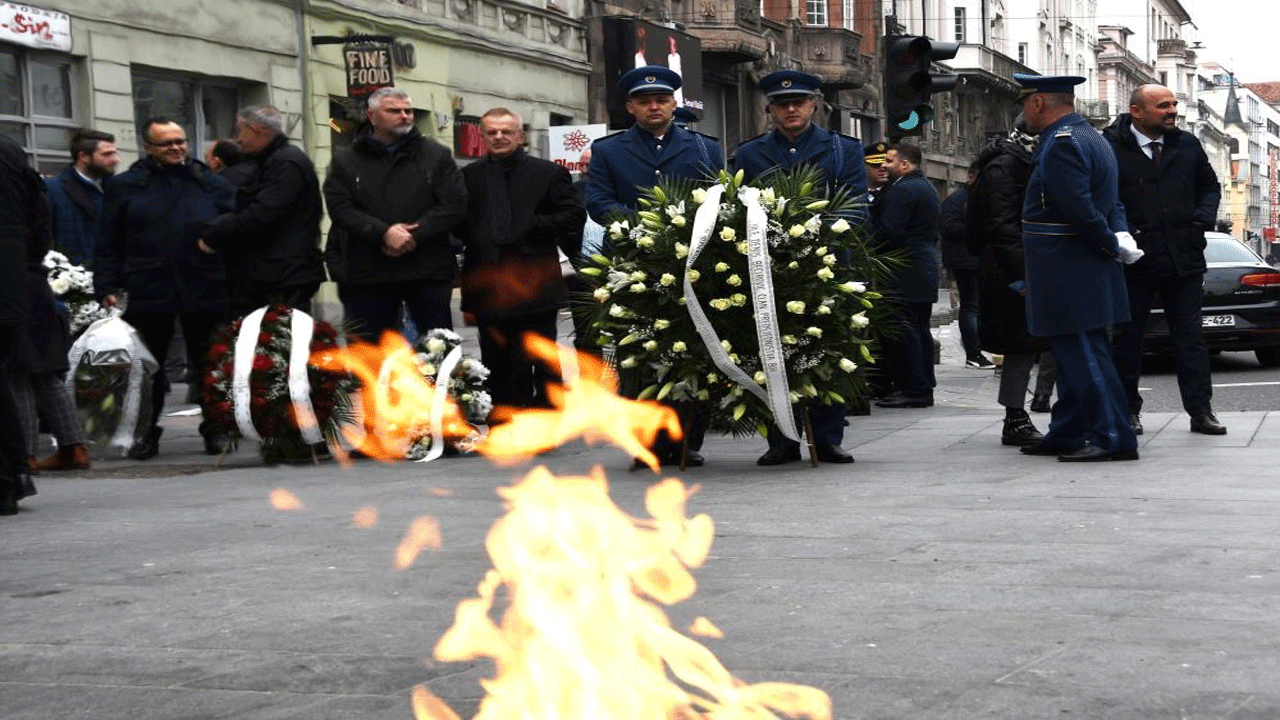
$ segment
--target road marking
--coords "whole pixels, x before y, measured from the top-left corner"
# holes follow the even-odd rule
[[[1243,387],[1266,386],[1273,386],[1280,385],[1280,382],[1272,381],[1266,382],[1238,383],[1224,383],[1220,384],[1216,383],[1212,387]]]

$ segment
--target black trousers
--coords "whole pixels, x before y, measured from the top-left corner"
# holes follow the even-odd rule
[[[153,377],[151,427],[157,426],[164,409],[164,399],[169,387],[163,368],[173,339],[175,318],[180,321],[193,383],[202,383],[209,370],[209,350],[212,334],[219,325],[225,321],[224,313],[207,311],[181,314],[161,314],[126,312],[123,319],[137,331],[142,342],[160,365],[160,369]],[[203,395],[201,403],[203,413]]]
[[[319,282],[279,287],[262,283],[250,282],[245,284],[245,290],[239,300],[230,301],[229,318],[240,318],[260,307],[278,302],[296,310],[311,314],[311,301],[319,287]]]
[[[27,453],[23,440],[22,427],[11,390],[7,368],[14,349],[16,330],[15,326],[0,324],[0,498],[6,499],[16,497],[19,490],[19,470],[27,464]]]
[[[352,334],[363,340],[376,343],[385,331],[401,332],[401,308],[405,306],[419,333],[425,333],[433,329],[452,329],[451,299],[453,288],[451,281],[414,280],[368,285],[339,285],[339,295],[344,307],[345,320],[352,326]]]
[[[933,304],[929,302],[902,302],[894,301],[895,318],[899,323],[896,335],[884,338],[882,345],[884,360],[890,374],[901,393],[912,398],[932,397],[933,390],[936,385],[933,358],[933,339],[930,327],[930,320]]]
[[[488,380],[490,394],[495,407],[504,406],[517,408],[548,407],[545,397],[546,383],[561,381],[558,373],[544,363],[531,357],[523,347],[523,334],[533,333],[555,342],[557,335],[557,310],[548,310],[513,317],[478,323],[478,329],[481,359],[490,372]]]
[[[1208,352],[1202,330],[1202,301],[1203,273],[1199,273],[1184,277],[1127,278],[1131,321],[1121,326],[1113,342],[1115,361],[1131,414],[1140,412],[1143,402],[1138,389],[1141,373],[1143,346],[1154,293],[1158,293],[1161,299],[1174,349],[1175,364],[1182,403],[1186,412],[1193,416],[1211,412],[1212,384]]]

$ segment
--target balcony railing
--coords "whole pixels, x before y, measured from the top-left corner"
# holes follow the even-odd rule
[[[703,52],[721,54],[739,62],[744,62],[763,59],[767,53],[767,43],[762,34],[759,0],[686,0],[685,2],[672,4],[671,19],[675,22],[684,24],[689,32],[701,39]]]
[[[1015,84],[1011,77],[1016,73],[1035,73],[1030,68],[1003,54],[995,51],[983,45],[971,44],[962,44],[954,58],[945,63],[957,74],[976,74],[987,78],[1007,87],[1012,90]]]
[[[852,89],[863,86],[873,74],[870,57],[864,57],[861,53],[862,38],[860,34],[841,28],[807,26],[799,28],[800,49],[799,54],[806,70],[822,77],[824,87],[830,90]]]
[[[1179,39],[1161,39],[1157,41],[1157,50],[1159,56],[1184,56],[1187,52],[1187,45],[1185,40]]]

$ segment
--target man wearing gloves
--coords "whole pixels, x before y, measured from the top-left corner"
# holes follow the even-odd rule
[[[1174,345],[1177,376],[1183,407],[1190,417],[1190,431],[1214,435],[1226,434],[1226,428],[1215,417],[1211,409],[1212,387],[1208,350],[1202,335],[1205,231],[1214,225],[1221,193],[1218,180],[1198,139],[1176,127],[1178,102],[1170,88],[1146,84],[1133,91],[1128,114],[1121,116],[1103,132],[1116,154],[1121,181],[1120,194],[1134,238],[1146,256],[1125,268],[1132,321],[1120,326],[1114,345],[1115,360],[1124,388],[1135,432],[1142,433],[1139,414],[1143,403],[1138,391],[1144,338],[1153,296],[1159,294]]]
[[[1028,329],[1034,336],[1047,337],[1059,365],[1058,399],[1053,407],[1051,424],[1042,442],[1021,448],[1026,455],[1056,455],[1060,461],[1079,462],[1138,459],[1137,439],[1129,423],[1125,394],[1111,356],[1109,328],[1130,318],[1122,263],[1131,263],[1143,255],[1129,235],[1118,188],[1118,167],[1110,146],[1074,109],[1074,87],[1085,78],[1018,75],[1012,77],[1024,88],[1023,113],[1027,129],[1040,135],[1023,207]]]

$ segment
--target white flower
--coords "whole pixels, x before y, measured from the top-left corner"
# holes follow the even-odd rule
[[[849,293],[863,293],[866,289],[863,283],[852,281],[848,281],[837,286],[843,291]]]
[[[731,343],[727,340],[722,340],[721,345],[725,352],[732,352],[732,347]],[[709,380],[710,382],[710,377]]]
[[[71,288],[71,282],[64,276],[60,275],[55,278],[50,279],[49,282],[50,287],[53,293],[60,296],[68,292]]]
[[[684,216],[680,215],[672,218],[671,221],[672,225],[679,227],[684,227],[687,225],[687,221]]]
[[[837,234],[844,233],[850,229],[850,225],[844,218],[840,218],[830,226],[831,231]]]
[[[700,273],[695,269],[690,269],[686,274],[686,278],[690,283],[695,282],[700,278]]]
[[[616,221],[611,224],[609,230],[612,239],[621,239],[627,236],[629,229],[629,223],[625,221]]]
[[[852,372],[858,368],[856,363],[847,358],[842,358],[839,362],[839,367],[846,372]]]
[[[830,315],[832,312],[830,306],[824,304],[818,306],[814,312],[818,315]]]
[[[793,238],[797,238],[801,236],[805,233],[805,229],[802,225],[796,224],[789,229],[788,234]]]
[[[678,242],[674,244],[674,254],[677,259],[682,259],[688,256],[689,246]]]
[[[739,286],[742,284],[742,280],[740,276],[736,274],[733,274],[726,278],[726,283],[732,286]]]
[[[639,247],[649,249],[653,248],[655,242],[653,237],[649,236],[646,236],[641,238],[636,241],[636,245]]]
[[[810,327],[806,329],[806,334],[817,338],[821,338],[823,333],[822,329],[817,327]]]
[[[731,362],[735,364],[739,363],[740,357],[735,353],[731,353],[727,356]],[[739,392],[735,394],[740,394]]]
[[[637,270],[631,273],[630,280],[635,281],[643,281],[647,279],[646,274],[642,271]]]
[[[442,338],[430,338],[426,344],[427,351],[434,354],[441,354],[445,352],[447,348],[445,341]]]
[[[744,294],[736,293],[730,296],[729,300],[732,305],[736,307],[746,306],[747,298]]]
[[[790,301],[786,303],[786,310],[794,314],[802,314],[805,312],[806,304],[802,301]]]
[[[856,328],[864,328],[869,325],[869,321],[864,311],[852,316],[851,320],[852,326]]]
[[[608,312],[610,316],[618,318],[625,318],[629,312],[624,306],[614,304],[616,305],[611,306]]]
[[[600,302],[606,301],[611,295],[611,294],[607,288],[602,287],[596,289],[593,293],[593,297]]]
[[[828,266],[836,265],[838,258],[833,254],[829,254],[822,258],[824,264]]]
[[[834,274],[829,267],[824,266],[818,270],[816,274],[819,279],[825,280],[829,280],[833,278]]]
[[[653,324],[656,330],[664,330],[669,328],[671,323],[668,319],[656,319]]]
[[[723,262],[718,262],[714,267],[714,271],[723,273],[727,271],[731,268],[727,263]]]
[[[716,299],[712,299],[708,304],[714,309],[722,311],[727,310],[731,305],[730,300],[723,298],[718,298]]]
[[[762,371],[758,371],[753,375],[753,380],[758,384],[762,385],[766,383],[767,379],[766,374]]]
[[[673,343],[671,347],[672,351],[678,353],[682,353],[687,350],[687,346],[683,341],[678,341]]]
[[[748,254],[748,242],[742,241],[736,243],[735,247],[738,252],[744,255]]]
[[[777,202],[777,197],[773,187],[768,187],[760,195],[760,200],[763,205],[771,206]]]
[[[674,285],[677,280],[675,276],[669,273],[664,273],[659,280],[660,284],[664,286],[669,286]]]
[[[695,203],[702,204],[706,199],[706,191],[701,188],[697,188],[692,191],[691,196]]]
[[[786,267],[791,270],[795,270],[799,268],[799,265],[797,261],[791,261]]]
[[[828,249],[826,245],[818,247],[814,250],[814,254],[820,257],[825,255],[828,253]]]
[[[648,289],[645,284],[641,282],[637,282],[632,284],[629,289],[631,293],[640,293],[644,292]]]
[[[726,241],[734,241],[736,238],[736,231],[731,227],[726,227],[721,230],[720,235],[721,238]]]
[[[437,374],[438,370],[436,366],[432,363],[428,362],[424,363],[420,366],[420,371],[425,375],[431,376],[435,376]]]
[[[636,367],[639,363],[637,358],[633,356],[628,357],[623,359],[619,364],[620,367],[625,368],[632,368]]]
[[[642,348],[647,351],[651,352],[657,349],[658,344],[655,340],[649,340],[642,344]]]
[[[784,211],[786,206],[789,201],[787,198],[780,197],[778,200],[773,212],[775,216],[780,218]]]
[[[669,217],[673,219],[683,215],[685,211],[685,206],[684,201],[680,201],[677,205],[668,205],[665,207],[665,211]]]
[[[820,217],[815,215],[804,223],[805,230],[811,233],[817,233],[821,227],[821,221]]]
[[[785,344],[792,345],[797,344],[798,341],[796,337],[792,335],[781,335],[781,341]]]

